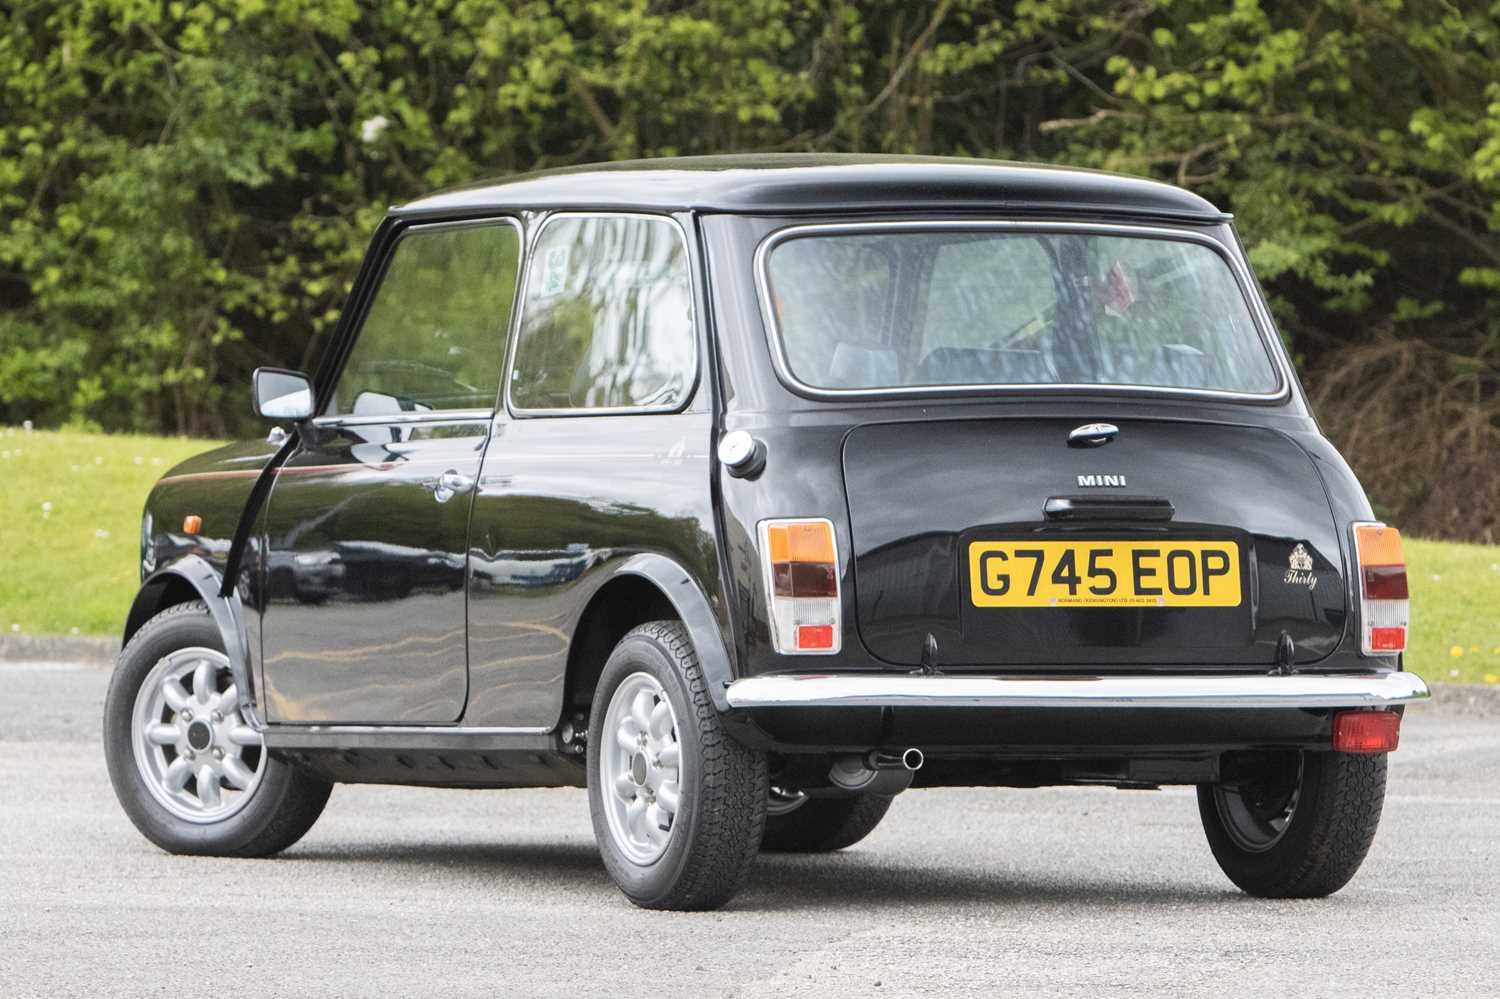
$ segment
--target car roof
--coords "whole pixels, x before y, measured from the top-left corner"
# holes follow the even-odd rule
[[[393,214],[404,218],[451,217],[519,209],[579,209],[783,214],[787,213],[883,210],[995,209],[1025,213],[1116,214],[1215,224],[1230,218],[1203,198],[1180,188],[1147,179],[1069,167],[960,158],[834,154],[765,154],[666,158],[569,167],[474,183],[435,193],[391,209]]]

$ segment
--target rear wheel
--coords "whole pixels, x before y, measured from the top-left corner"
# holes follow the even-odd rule
[[[845,798],[810,798],[803,794],[772,788],[762,848],[769,852],[823,853],[844,849],[862,840],[874,830],[886,814],[894,800],[892,796],[871,794]]]
[[[620,641],[606,663],[597,686],[589,724],[588,787],[594,830],[606,869],[629,900],[645,908],[684,910],[714,909],[726,903],[741,886],[759,848],[766,813],[767,769],[765,755],[737,742],[724,730],[685,628],[677,621],[659,621],[637,627]]]
[[[1332,752],[1289,752],[1270,755],[1230,780],[1197,788],[1200,814],[1211,850],[1227,877],[1247,893],[1267,898],[1302,898],[1327,896],[1343,887],[1358,870],[1374,838],[1383,806],[1387,763],[1385,754],[1363,755]]]
[[[122,650],[105,699],[104,746],[110,779],[120,803],[140,832],[159,847],[173,853],[246,857],[274,854],[298,841],[321,815],[332,785],[309,776],[271,755],[243,712],[220,635],[204,603],[195,601],[170,607],[149,620]]]

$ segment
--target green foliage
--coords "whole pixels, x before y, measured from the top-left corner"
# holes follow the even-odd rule
[[[1439,0],[935,0],[437,0],[237,0],[16,0],[0,10],[0,420],[218,434],[246,430],[245,376],[256,364],[312,365],[383,207],[430,189],[489,175],[596,160],[729,151],[848,150],[951,154],[1068,162],[1146,174],[1197,189],[1234,212],[1306,377],[1315,388],[1341,371],[1351,351],[1397,340],[1435,373],[1464,358],[1463,384],[1484,431],[1469,435],[1468,466],[1494,465],[1493,435],[1500,431],[1500,322],[1500,3]],[[1376,502],[1432,531],[1472,530],[1500,537],[1500,499],[1459,529],[1418,490]],[[1345,392],[1324,401],[1322,415],[1337,436],[1352,402]],[[1418,428],[1435,418],[1418,410],[1407,414]]]

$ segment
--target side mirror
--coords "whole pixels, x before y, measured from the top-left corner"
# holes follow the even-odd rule
[[[253,393],[255,409],[258,415],[271,419],[300,421],[310,418],[314,411],[314,400],[310,380],[302,373],[290,370],[261,367],[253,372]]]

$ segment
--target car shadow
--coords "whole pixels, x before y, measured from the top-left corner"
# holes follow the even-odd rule
[[[861,910],[980,903],[993,905],[1126,907],[1140,905],[1229,904],[1244,896],[1225,885],[1187,886],[1084,877],[1063,881],[1040,871],[1034,879],[1022,873],[980,870],[912,859],[896,860],[872,850],[858,850],[826,855],[761,855],[730,910],[748,912],[857,907]],[[477,875],[544,883],[545,889],[571,893],[595,891],[614,895],[613,886],[592,843],[512,843],[491,845],[301,845],[283,855],[279,863],[372,864],[404,868],[420,867],[429,878],[435,869],[459,872],[468,883]]]

